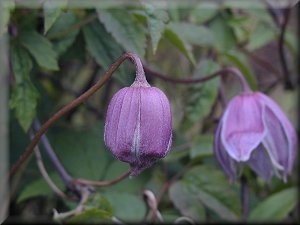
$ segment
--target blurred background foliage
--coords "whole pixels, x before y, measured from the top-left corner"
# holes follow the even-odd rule
[[[104,4],[87,7],[72,7],[72,1],[47,1],[35,1],[35,6],[19,1],[2,1],[0,35],[8,37],[9,49],[8,53],[10,90],[9,97],[9,132],[10,166],[14,163],[30,141],[28,132],[33,119],[37,117],[41,122],[45,121],[65,104],[81,94],[100,78],[115,60],[126,51],[136,52],[141,58],[146,67],[172,78],[194,78],[206,76],[226,66],[234,66],[240,69],[253,89],[265,92],[278,102],[296,127],[297,121],[297,97],[298,87],[286,88],[285,80],[278,51],[278,40],[281,30],[264,1],[253,1],[253,5],[244,5],[236,1],[201,1],[185,4],[156,5],[149,2],[132,1],[124,5],[111,7]],[[113,216],[124,222],[139,222],[146,217],[148,209],[142,195],[143,189],[150,189],[157,197],[160,202],[158,207],[165,222],[174,222],[178,217],[185,216],[200,222],[241,221],[240,182],[230,184],[215,159],[212,151],[213,133],[226,101],[241,90],[235,77],[228,76],[197,84],[176,84],[161,80],[148,71],[147,78],[152,85],[162,88],[172,104],[174,140],[170,154],[137,177],[125,180],[111,187],[98,188],[87,202],[82,213],[68,218],[65,222],[109,222]],[[100,180],[111,180],[128,169],[127,165],[114,159],[104,144],[103,137],[104,118],[109,101],[114,93],[122,87],[130,85],[134,78],[134,68],[130,62],[125,62],[114,74],[111,80],[85,103],[71,111],[54,125],[47,134],[51,144],[66,169],[73,177]],[[75,209],[76,203],[57,197],[45,182],[37,168],[35,157],[33,156],[17,173],[10,188],[11,193],[10,219],[22,221],[53,220],[53,209],[62,212]],[[244,173],[249,182],[250,206],[249,221],[282,221],[289,222],[298,220],[296,187],[297,181],[296,168],[286,184],[274,177],[268,184],[245,167]],[[296,80],[299,57],[297,49],[297,6],[290,10],[290,20],[286,30],[284,45],[290,78]],[[61,189],[66,189],[46,155],[41,151],[50,176]]]

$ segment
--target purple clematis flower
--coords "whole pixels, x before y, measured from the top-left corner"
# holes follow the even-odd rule
[[[231,181],[235,180],[238,174],[239,168],[241,164],[245,163],[260,176],[266,180],[270,180],[274,174],[286,181],[287,175],[291,172],[296,153],[297,143],[297,139],[295,130],[286,116],[277,104],[270,98],[264,94],[259,92],[244,92],[231,100],[224,112],[215,134],[214,147],[215,155],[225,172],[229,177]]]
[[[105,143],[111,151],[115,157],[122,161],[130,164],[131,168],[131,176],[136,176],[146,168],[150,167],[156,160],[163,158],[169,152],[172,141],[172,118],[170,105],[168,100],[164,93],[159,89],[155,87],[151,87],[146,80],[143,70],[137,72],[137,76],[135,82],[129,87],[121,88],[113,97],[108,107],[106,118],[104,135]]]

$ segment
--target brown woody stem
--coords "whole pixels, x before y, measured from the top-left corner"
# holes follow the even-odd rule
[[[50,126],[63,116],[65,114],[71,110],[79,105],[86,100],[98,90],[109,80],[112,75],[121,64],[127,59],[128,59],[132,60],[132,56],[130,53],[126,53],[119,57],[116,61],[106,72],[98,82],[77,98],[72,101],[66,105],[53,115],[49,120],[44,123],[34,136],[31,142],[27,147],[24,152],[19,158],[15,164],[12,167],[9,174],[10,178],[14,174],[26,159],[33,153],[34,149],[34,148],[38,143],[43,134],[48,130]]]

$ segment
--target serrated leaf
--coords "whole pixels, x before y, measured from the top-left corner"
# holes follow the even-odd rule
[[[188,43],[196,45],[205,46],[210,46],[214,44],[214,37],[210,30],[206,27],[193,24],[185,22],[180,22],[182,23],[173,23],[169,24],[169,27],[178,34],[180,34],[183,39]]]
[[[189,191],[187,186],[182,182],[178,181],[180,182],[176,182],[170,187],[169,192],[169,196],[171,200],[175,206],[180,212],[182,216],[186,216],[198,222],[200,221],[204,221],[206,217],[204,208],[197,198],[195,198],[194,194]]]
[[[142,199],[133,194],[114,192],[107,192],[102,194],[108,199],[112,206],[113,210],[113,215],[115,216],[122,221],[127,222],[137,222],[142,221],[146,213],[146,208],[145,204]]]
[[[106,223],[111,222],[111,219],[112,215],[106,211],[100,209],[94,208],[90,208],[92,209],[88,209],[81,213],[74,216],[68,220],[66,221],[69,223],[91,223],[89,224]]]
[[[43,4],[44,22],[44,33],[45,35],[48,31],[53,25],[59,17],[62,11],[62,8],[66,6],[67,4],[67,0],[62,0],[58,2],[53,2],[53,0],[46,0]]]
[[[166,11],[162,9],[154,8],[154,6],[148,3],[144,2],[143,1],[144,8],[145,6],[145,11],[147,16],[147,20],[149,32],[151,37],[151,41],[153,53],[155,54],[158,44],[161,38],[165,28],[165,25],[168,19],[168,15]]]
[[[36,110],[37,104],[38,94],[36,90],[32,84],[27,81],[23,83],[15,86],[10,100],[10,107],[15,110],[16,116],[20,124],[24,130],[26,132],[29,128],[31,125],[32,121],[36,114]]]
[[[53,194],[53,191],[42,177],[26,185],[24,189],[21,192],[17,199],[17,203],[19,203],[28,199],[31,198],[39,196],[45,196]],[[62,191],[64,187],[63,183],[60,178],[57,174],[51,173],[49,175],[52,180],[57,186],[59,188],[60,188]]]
[[[195,59],[191,50],[191,46],[188,45],[181,36],[169,27],[168,26],[165,30],[164,34],[165,38],[171,42],[179,51],[185,55],[190,62],[194,65],[196,65]]]
[[[53,47],[51,43],[48,39],[41,35],[37,32],[33,30],[23,30],[20,34],[20,40],[21,42],[27,49],[32,55],[40,67],[50,70],[58,70],[57,55],[55,51],[54,52]]]
[[[105,173],[105,169],[110,161],[110,157],[109,152],[105,149],[103,139],[103,122],[96,122],[93,126],[82,128],[68,128],[60,128],[50,133],[49,138],[53,147],[62,163],[65,167],[74,177],[81,178],[97,180],[101,179]]]
[[[96,62],[102,66],[105,70],[110,67],[113,62],[119,57],[123,54],[123,48],[118,44],[114,40],[112,36],[107,32],[102,24],[97,21],[95,21],[87,25],[83,28],[83,32],[84,36],[87,46],[87,48],[91,55],[95,58]],[[120,81],[125,85],[129,85],[132,80],[125,68],[121,66],[115,73],[116,73],[114,77]]]
[[[298,201],[298,198],[297,189],[293,187],[281,191],[270,196],[269,196],[255,208],[251,211],[249,217],[249,221],[256,222],[264,222],[279,221],[287,217],[289,212],[295,207]]]
[[[19,46],[11,46],[10,54],[11,56],[12,67],[15,79],[16,79],[16,83],[17,85],[21,84],[26,80],[30,80],[30,73],[32,69],[32,61],[30,56],[27,51],[23,48]]]
[[[110,9],[106,10],[98,9],[97,12],[99,19],[104,25],[107,31],[111,33],[115,40],[121,45],[128,51],[132,51],[138,54],[143,59],[145,52],[145,47],[146,35],[143,27],[137,21],[134,16],[124,10],[120,9]]]
[[[59,17],[55,22],[47,34],[47,37],[52,35],[56,33],[62,32],[69,28],[73,25],[79,21],[79,20],[73,13],[69,12],[61,12]],[[59,55],[63,54],[73,43],[75,40],[79,32],[79,29],[75,29],[67,34],[60,37],[52,40],[53,48],[57,53]]]
[[[11,59],[14,76],[16,80],[16,85],[13,89],[10,101],[10,107],[15,110],[16,117],[24,130],[26,132],[29,128],[32,122],[32,120],[36,114],[36,110],[38,95],[37,91],[33,85],[30,80],[30,74],[32,67],[32,62],[30,57],[26,50],[21,47],[11,46]]]

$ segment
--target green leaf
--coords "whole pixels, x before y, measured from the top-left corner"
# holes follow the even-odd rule
[[[101,223],[101,224],[106,222],[106,223],[110,222],[111,224],[111,219],[112,215],[106,211],[100,209],[94,208],[90,208],[92,209],[88,209],[81,213],[74,216],[67,221],[69,223]]]
[[[228,61],[238,67],[244,76],[252,90],[257,90],[257,83],[255,78],[250,68],[251,68],[247,60],[240,52],[236,51],[227,51],[222,55],[226,57]]]
[[[193,24],[185,22],[180,22],[182,23],[173,23],[169,24],[169,27],[178,34],[182,35],[181,36],[187,43],[196,45],[205,46],[209,46],[213,45],[214,41],[214,37],[210,30],[206,27]]]
[[[108,199],[112,206],[113,210],[113,215],[115,216],[122,221],[127,222],[135,222],[142,221],[145,216],[146,212],[146,208],[145,204],[142,200],[142,199],[132,194],[115,192],[108,192],[102,194]]]
[[[262,47],[271,41],[276,37],[276,32],[269,27],[263,24],[258,23],[255,30],[252,32],[249,38],[248,44],[246,46],[247,49],[251,51],[255,50]]]
[[[185,116],[186,118],[186,124],[184,124],[185,127],[189,127],[193,125],[196,121],[200,121],[209,113],[212,106],[217,96],[217,92],[219,81],[218,77],[208,81],[194,86],[188,90],[186,98],[187,103]],[[219,65],[211,60],[204,60],[200,62],[200,63],[194,73],[194,77],[201,77],[206,76],[215,72],[219,69]]]
[[[197,166],[192,169],[185,174],[182,181],[183,185],[187,185],[189,192],[202,204],[207,208],[218,215],[221,218],[228,221],[236,221],[240,212],[241,206],[240,207],[239,193],[235,192],[232,186],[230,186],[228,181],[223,172],[214,168],[214,167],[207,165]]]
[[[82,128],[69,128],[69,129],[60,127],[52,131],[54,133],[50,133],[49,138],[51,142],[53,147],[62,163],[65,167],[74,177],[98,180],[103,177],[106,171],[105,170],[111,158],[107,149],[105,149],[103,141],[103,122],[96,122],[93,126]]]
[[[111,205],[109,201],[103,196],[102,195],[102,194],[97,193],[93,195],[92,195],[84,205],[86,209],[90,209],[95,208],[103,210],[111,214],[112,214],[112,210],[113,210]]]
[[[217,16],[211,23],[210,26],[210,30],[214,33],[215,41],[215,46],[219,51],[224,52],[222,51],[227,51],[235,46],[236,40],[236,39],[232,30],[230,26],[226,23],[225,19],[221,16]]]
[[[10,101],[10,107],[15,110],[16,116],[20,124],[24,130],[26,132],[29,128],[31,125],[32,121],[36,114],[36,110],[37,104],[38,94],[36,90],[32,84],[28,81],[25,81],[25,82],[21,84],[14,87],[12,95]]]
[[[191,22],[195,23],[199,23],[201,24],[206,22],[214,17],[218,12],[218,6],[215,2],[211,2],[205,1],[206,2],[201,2],[194,7],[190,14],[190,18]]]
[[[21,47],[11,46],[11,59],[13,71],[16,81],[16,85],[13,89],[10,101],[10,107],[15,110],[16,116],[20,124],[26,133],[32,123],[32,119],[36,116],[36,110],[38,95],[37,91],[33,85],[30,80],[30,74],[32,67],[32,62],[30,57],[26,50]]]
[[[205,135],[203,136],[199,136],[196,141],[193,147],[191,148],[190,153],[190,157],[191,159],[200,158],[213,155],[213,145],[212,147],[213,140],[213,136],[211,135]]]
[[[30,73],[32,69],[32,61],[30,56],[26,50],[22,47],[20,46],[16,46],[12,45],[11,47],[11,51],[10,51],[12,67],[15,79],[16,79],[16,84],[18,85],[22,84],[25,80],[30,80]]]
[[[205,209],[203,206],[190,190],[189,190],[187,185],[186,185],[182,182],[178,181],[180,182],[176,182],[170,187],[169,192],[169,196],[171,200],[175,206],[180,212],[183,216],[186,216],[191,218],[196,221],[204,221],[206,217],[205,213]]]
[[[109,68],[114,61],[123,54],[123,49],[120,45],[116,43],[111,35],[107,32],[102,24],[97,21],[95,21],[87,25],[83,28],[83,32],[89,53],[95,58],[96,62],[102,66],[105,70]],[[128,77],[128,73],[122,65],[115,73],[117,74],[114,77],[126,85],[130,84],[134,77]]]
[[[132,51],[138,54],[142,59],[145,54],[145,45],[146,37],[144,28],[140,25],[134,16],[124,10],[120,9],[110,9],[106,10],[98,9],[97,11],[99,19],[104,25],[107,31],[111,33],[115,40],[121,45],[128,51]]]
[[[218,214],[222,219],[230,221],[237,221],[238,219],[238,218],[231,210],[227,208],[227,206],[223,204],[223,202],[219,200],[212,195],[207,193],[208,192],[203,191],[200,189],[197,190],[197,194],[195,197],[201,201],[206,207],[212,210]]]
[[[53,194],[53,191],[42,177],[26,185],[24,189],[21,192],[17,199],[17,203],[19,203],[28,199],[31,198],[39,196],[47,196]],[[63,183],[58,175],[53,173],[49,174],[49,175],[52,180],[57,186],[59,188],[60,188],[62,191],[64,187]]]
[[[66,6],[67,4],[67,0],[62,0],[58,2],[53,2],[53,0],[46,0],[43,5],[44,21],[44,33],[45,35],[48,31],[53,25],[59,17],[62,11],[62,8]]]
[[[79,20],[73,13],[69,12],[61,12],[60,15],[51,28],[47,33],[47,37],[52,37],[50,36],[56,33],[62,32],[69,28],[73,25],[77,23]],[[53,46],[53,48],[57,53],[59,55],[63,54],[73,43],[75,40],[79,32],[79,29],[75,29],[67,34],[59,37],[60,38],[53,38],[52,42]]]
[[[33,30],[23,30],[20,35],[20,39],[21,43],[25,46],[35,59],[40,67],[50,70],[58,70],[57,58],[57,54],[56,53],[53,49],[53,47],[50,41],[41,35],[37,32]]]
[[[165,25],[168,19],[168,15],[166,11],[165,10],[156,8],[152,5],[148,3],[144,2],[143,3],[146,12],[147,18],[148,27],[151,38],[152,48],[154,54],[155,54],[159,42],[161,38],[165,28]]]
[[[297,189],[293,187],[281,191],[270,196],[262,202],[255,208],[251,211],[249,217],[249,221],[256,222],[275,221],[273,222],[282,220],[287,217],[289,213],[296,205],[298,201],[298,198]]]
[[[188,45],[180,35],[182,34],[175,33],[177,32],[173,30],[169,27],[165,28],[164,37],[174,45],[179,51],[185,55],[190,62],[194,65],[196,65],[195,59],[191,50],[191,46]]]

